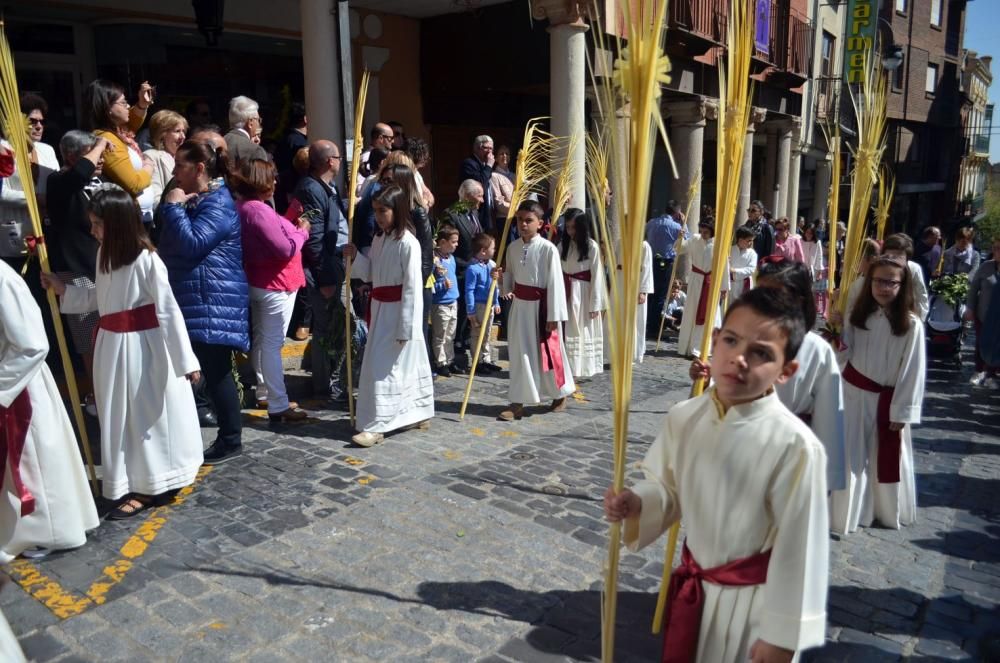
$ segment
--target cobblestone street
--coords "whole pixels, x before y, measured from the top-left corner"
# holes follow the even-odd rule
[[[566,412],[552,415],[538,408],[511,425],[493,421],[507,394],[505,375],[477,378],[467,419],[458,421],[464,378],[437,379],[437,415],[430,430],[404,432],[371,449],[353,448],[345,412],[320,410],[304,425],[274,426],[248,412],[244,456],[208,471],[178,504],[157,509],[137,522],[103,522],[84,548],[36,561],[19,560],[7,569],[13,581],[0,592],[0,605],[29,658],[40,661],[547,661],[600,659],[600,574],[606,552],[606,529],[598,500],[611,478],[609,380],[606,374],[585,383]],[[1000,399],[997,392],[968,387],[968,370],[935,360],[929,370],[923,423],[914,432],[920,522],[901,531],[866,529],[831,544],[828,646],[807,656],[811,661],[980,660],[983,639],[1000,634]],[[622,555],[617,648],[619,661],[658,661],[659,640],[648,632],[663,562],[663,541],[638,554]],[[665,411],[689,392],[685,361],[664,351],[636,368],[631,426],[635,460],[645,452]]]

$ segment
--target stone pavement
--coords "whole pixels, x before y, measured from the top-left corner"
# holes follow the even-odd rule
[[[521,421],[505,425],[492,420],[506,399],[503,378],[478,378],[466,420],[458,421],[464,378],[437,379],[437,415],[430,431],[396,434],[374,449],[353,448],[344,412],[321,410],[306,424],[275,427],[248,412],[244,457],[208,471],[179,504],[154,510],[140,522],[104,522],[84,548],[34,562],[19,560],[7,569],[14,581],[0,591],[0,605],[29,658],[40,661],[535,661],[598,660],[600,652],[600,580],[607,539],[599,499],[611,477],[609,386],[606,374],[587,382],[565,413],[549,414],[536,409]],[[983,636],[1000,634],[1000,436],[1000,398],[997,391],[972,390],[957,366],[935,361],[929,369],[924,423],[914,432],[921,520],[903,531],[868,529],[832,543],[829,644],[807,656],[811,661],[978,660]],[[617,661],[657,661],[659,642],[648,630],[664,556],[662,542],[638,554],[624,554],[621,561]],[[687,395],[686,363],[665,351],[636,368],[631,421],[634,459],[645,451],[665,410]]]

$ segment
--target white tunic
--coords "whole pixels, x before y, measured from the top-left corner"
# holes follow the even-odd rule
[[[738,245],[733,245],[729,259],[730,279],[729,300],[730,304],[737,299],[746,291],[754,287],[754,277],[757,267],[757,254],[753,248],[741,250]],[[749,278],[749,285],[745,288],[744,283]]]
[[[373,288],[402,285],[401,301],[382,302],[371,299],[369,333],[362,362],[357,404],[357,430],[384,434],[434,417],[433,379],[425,348],[423,300],[419,241],[407,230],[399,240],[389,233],[375,236],[368,257],[358,254],[352,269],[352,276],[372,283]]]
[[[805,265],[809,268],[812,279],[817,280],[822,274],[825,268],[825,264],[822,244],[819,240],[811,242],[802,240],[801,244],[805,258]]]
[[[846,487],[846,453],[844,433],[844,407],[841,372],[836,355],[829,342],[814,332],[809,332],[805,336],[796,358],[800,367],[787,382],[774,387],[783,404],[796,415],[810,414],[809,426],[824,446],[827,459],[827,485],[829,490],[837,490]]]
[[[646,331],[648,315],[648,295],[654,292],[654,287],[652,271],[652,250],[650,245],[644,240],[642,245],[639,290],[641,303],[637,303],[635,351],[634,356],[634,362],[642,363],[646,348]],[[645,298],[640,296],[646,294]]]
[[[88,485],[75,437],[56,384],[45,361],[49,348],[40,311],[23,279],[4,262],[0,260],[0,406],[7,407],[26,389],[31,402],[32,416],[20,463],[20,473],[24,486],[35,499],[35,510],[25,517],[20,517],[20,500],[13,486],[9,467],[2,478],[4,490],[0,502],[0,562],[8,562],[25,550],[37,546],[52,549],[74,548],[86,543],[86,531],[98,527],[99,520]]]
[[[930,310],[928,291],[923,279],[923,273],[919,264],[913,261],[908,261],[907,266],[909,271],[914,301],[920,321],[925,321]]]
[[[884,484],[877,481],[878,436],[876,418],[878,394],[862,390],[844,382],[847,485],[845,489],[836,491],[831,495],[831,528],[837,533],[848,533],[877,520],[884,526],[897,529],[916,520],[915,478],[910,424],[920,423],[924,387],[925,351],[923,326],[912,313],[909,331],[903,336],[893,336],[887,317],[879,309],[867,319],[867,331],[846,323],[841,339],[847,346],[839,360],[849,362],[862,374],[880,385],[895,385],[890,411],[890,421],[907,424],[902,431],[900,483]]]
[[[678,337],[678,353],[684,356],[699,355],[701,346],[704,325],[696,325],[698,304],[705,281],[705,276],[694,271],[694,267],[706,273],[711,273],[714,239],[706,241],[699,236],[684,241],[678,251],[679,254],[687,254],[689,259],[687,302]],[[721,327],[721,309],[717,305],[714,323],[715,328]],[[706,317],[708,312],[706,307]]]
[[[591,239],[588,244],[588,255],[586,260],[581,260],[575,242],[569,246],[566,258],[561,262],[563,272],[568,275],[586,272],[590,274],[590,281],[569,278],[567,294],[569,318],[565,325],[565,344],[574,377],[589,377],[602,372],[604,363],[602,326],[600,316],[591,319],[591,313],[605,310],[604,294],[606,289],[604,282],[604,272],[597,242]]]
[[[203,460],[202,438],[191,388],[185,376],[201,368],[192,350],[183,317],[171,291],[165,266],[157,254],[144,250],[133,263],[105,274],[98,267],[95,290],[68,286],[60,307],[63,313],[84,313],[96,310],[103,316],[151,304],[155,305],[159,326],[150,330],[122,333],[99,330],[96,339],[94,358],[94,390],[100,423],[104,497],[115,500],[129,493],[156,495],[191,484]]]
[[[546,399],[556,399],[571,395],[575,390],[572,372],[560,331],[560,350],[564,371],[565,382],[561,389],[557,386],[554,371],[542,371],[539,331],[539,301],[519,299],[515,295],[508,317],[508,349],[510,365],[509,399],[511,403],[534,404]],[[511,243],[507,249],[506,266],[503,276],[503,289],[505,293],[513,292],[515,283],[546,289],[547,322],[565,322],[569,318],[558,249],[546,239],[538,236],[526,244],[520,237]]]
[[[646,478],[631,489],[643,500],[640,516],[626,521],[624,541],[632,551],[652,543],[683,515],[690,552],[704,570],[772,549],[766,583],[734,588],[703,582],[705,599],[700,628],[697,661],[706,663],[746,661],[757,638],[786,649],[799,650],[824,644],[828,570],[828,543],[824,449],[807,426],[784,407],[774,393],[752,402],[731,407],[723,416],[712,391],[674,406],[666,417],[660,433],[641,463]]]

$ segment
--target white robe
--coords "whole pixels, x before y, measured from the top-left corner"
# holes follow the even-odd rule
[[[812,242],[808,242],[803,240],[801,244],[805,258],[805,265],[809,268],[811,277],[814,281],[820,278],[825,267],[823,248],[822,244],[819,240]]]
[[[25,663],[26,659],[16,637],[13,633],[7,621],[2,612],[0,612],[0,659],[6,663]]]
[[[800,367],[787,382],[774,387],[783,404],[796,415],[809,414],[811,418],[809,426],[824,446],[827,459],[827,486],[830,491],[846,488],[846,452],[844,432],[844,404],[841,372],[836,355],[829,342],[814,332],[809,332],[805,336],[796,358]]]
[[[784,407],[774,393],[749,403],[733,406],[723,416],[713,390],[672,407],[641,465],[646,478],[631,488],[643,501],[640,516],[626,520],[624,542],[632,551],[652,543],[683,515],[689,549],[701,568],[708,569],[771,549],[766,583],[734,588],[703,582],[705,599],[700,628],[697,661],[704,663],[747,661],[751,645],[758,639],[793,651],[823,645],[828,577],[828,543],[824,449],[807,426]]]
[[[515,296],[508,317],[508,349],[510,365],[509,397],[510,403],[535,404],[547,399],[557,399],[571,395],[576,389],[560,328],[560,344],[565,382],[561,389],[557,386],[554,371],[542,371],[539,331],[539,302],[520,299]],[[513,292],[515,283],[546,289],[547,322],[566,322],[569,318],[558,248],[543,237],[537,236],[527,244],[519,237],[507,248],[506,267],[503,276],[503,289],[505,293]]]
[[[712,258],[714,239],[705,241],[699,235],[684,241],[677,253],[688,255],[687,302],[678,337],[678,353],[684,356],[699,355],[705,325],[696,325],[698,305],[706,277],[693,271],[694,266],[709,274],[712,270]],[[716,313],[714,323],[715,328],[721,327],[721,307],[716,306]]]
[[[654,286],[652,274],[652,250],[648,242],[643,241],[640,259],[640,270],[638,295],[646,294],[646,300],[641,303],[637,302],[636,323],[635,327],[636,335],[633,356],[633,362],[642,363],[646,350],[646,329],[648,317],[648,295],[654,292]],[[604,331],[604,357],[609,361],[611,356],[609,325],[610,317],[604,316],[602,327]],[[616,270],[615,276],[619,293],[624,291],[624,282],[621,270]]]
[[[588,258],[581,261],[575,243],[569,246],[566,259],[561,261],[563,273],[569,275],[587,271],[590,275],[590,281],[569,278],[567,294],[569,318],[565,325],[565,344],[574,377],[589,377],[602,372],[604,362],[603,343],[603,332],[600,316],[591,319],[591,313],[605,311],[604,294],[606,290],[604,282],[604,271],[597,242],[591,239],[588,245]]]
[[[929,298],[928,291],[923,279],[923,273],[919,264],[913,261],[908,261],[907,266],[909,271],[914,301],[917,308],[917,314],[921,322],[925,321],[930,310]]]
[[[359,254],[352,267],[352,276],[372,283],[373,288],[402,285],[401,301],[395,302],[381,302],[371,299],[369,333],[363,356],[357,402],[357,430],[384,434],[434,417],[433,379],[425,348],[423,300],[419,241],[407,230],[399,240],[387,233],[375,237],[368,257]]]
[[[26,389],[33,411],[19,467],[22,481],[35,500],[35,511],[22,518],[20,499],[14,488],[9,466],[2,478],[4,491],[0,497],[0,562],[7,563],[25,550],[37,546],[55,550],[79,547],[86,542],[86,531],[98,527],[99,520],[71,425],[55,382],[45,361],[49,348],[41,313],[24,280],[4,262],[0,260],[0,406],[7,407]]]
[[[734,245],[731,250],[729,260],[730,277],[729,300],[731,304],[746,291],[754,287],[754,277],[757,267],[757,255],[753,247],[742,251],[738,245]],[[744,283],[745,279],[749,279],[749,286],[745,288]]]
[[[122,333],[98,330],[94,354],[94,390],[100,424],[104,496],[112,501],[130,493],[156,495],[190,485],[203,461],[203,447],[199,422],[191,388],[185,376],[201,368],[192,350],[184,320],[168,282],[166,267],[157,254],[144,250],[134,262],[108,273],[97,270],[96,289],[68,286],[60,304],[62,312],[82,314],[96,310],[103,316],[151,304],[155,305],[159,326],[150,330]]]
[[[884,526],[897,529],[916,520],[916,498],[911,431],[911,424],[920,423],[924,385],[925,353],[923,325],[911,314],[910,329],[905,336],[893,336],[887,317],[879,309],[868,318],[865,331],[846,323],[841,339],[848,346],[841,354],[841,363],[849,362],[862,374],[880,385],[896,385],[890,411],[890,421],[908,424],[902,429],[900,483],[880,484],[877,479],[878,438],[876,417],[878,394],[862,390],[844,382],[847,488],[833,492],[831,499],[831,527],[835,532],[846,534],[877,520]]]

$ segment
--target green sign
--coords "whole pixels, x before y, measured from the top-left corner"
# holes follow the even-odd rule
[[[878,20],[878,0],[849,0],[847,7],[848,11],[846,20],[844,54],[843,60],[844,66],[844,79],[850,84],[863,83],[865,79],[865,53],[874,51],[874,44],[877,32]]]

